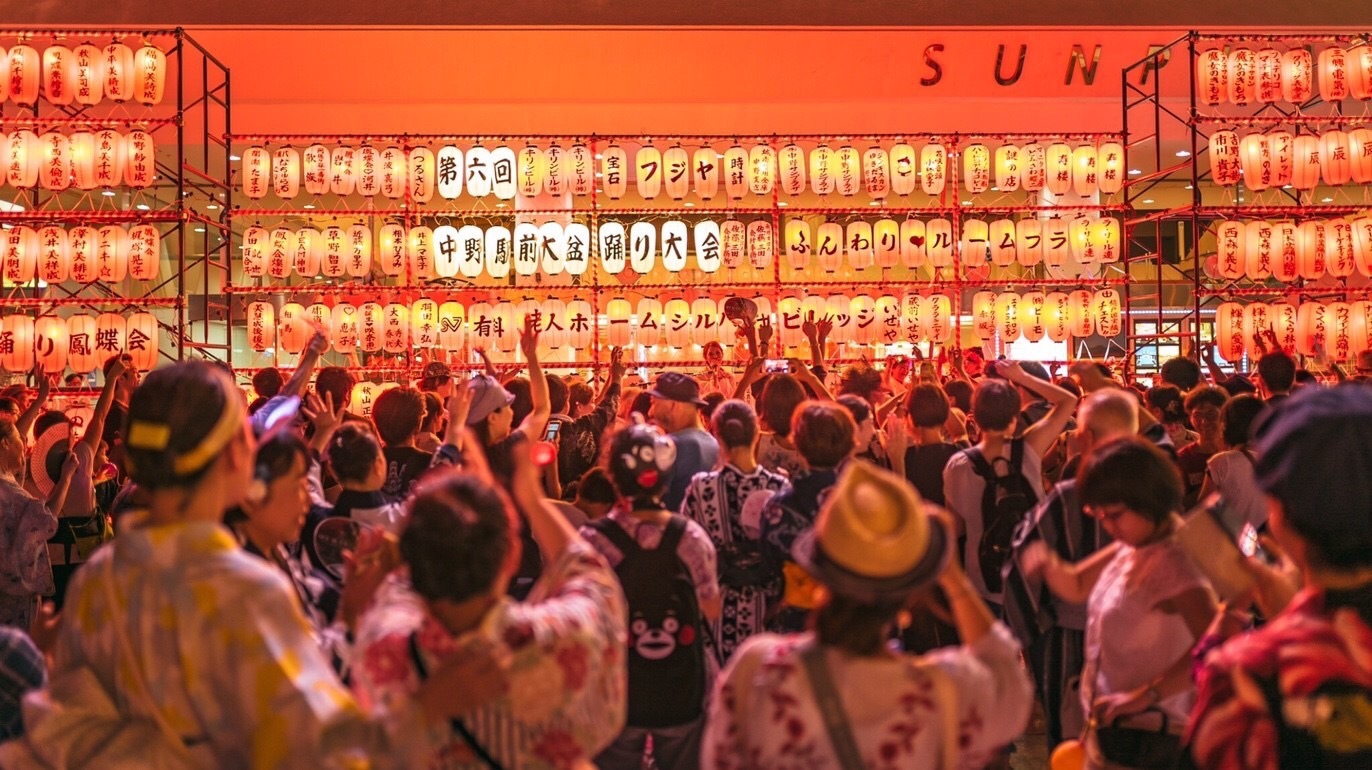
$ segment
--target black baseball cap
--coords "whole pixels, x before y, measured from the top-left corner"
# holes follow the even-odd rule
[[[659,376],[653,389],[649,391],[649,395],[655,398],[704,406],[706,402],[700,397],[700,390],[699,383],[691,376],[677,372],[665,372]]]

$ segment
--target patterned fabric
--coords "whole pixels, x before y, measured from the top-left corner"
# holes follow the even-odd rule
[[[612,425],[619,408],[621,390],[619,383],[613,383],[608,386],[594,410],[576,419],[561,418],[563,423],[557,440],[558,450],[559,478],[564,487],[569,486],[595,465],[600,453],[601,440],[608,427]]]
[[[688,488],[681,512],[703,528],[714,544],[721,570],[745,556],[751,557],[759,548],[762,509],[771,496],[785,485],[785,478],[759,466],[752,474],[745,473],[732,464],[727,464],[719,471],[697,474]],[[762,631],[768,603],[776,600],[781,588],[778,574],[764,584],[735,586],[721,580],[723,607],[720,621],[710,624],[720,662],[726,662],[745,639]]]
[[[362,703],[382,714],[403,706],[420,683],[410,653],[410,635],[416,632],[422,658],[431,672],[441,661],[474,645],[494,642],[507,646],[513,655],[508,693],[464,720],[479,743],[507,770],[522,768],[565,768],[588,759],[613,740],[625,723],[627,697],[625,608],[623,594],[607,563],[583,543],[575,542],[545,571],[527,604],[504,599],[487,614],[478,629],[455,638],[425,611],[422,601],[402,579],[391,578],[360,623],[353,687]],[[437,749],[412,767],[485,769],[461,737],[446,728]]]
[[[700,391],[703,396],[713,392],[721,393],[727,399],[733,398],[737,385],[736,378],[723,367],[713,368],[707,368],[698,372],[695,376],[700,386]]]
[[[339,598],[337,590],[320,576],[313,574],[302,559],[307,558],[297,544],[296,553],[282,545],[277,545],[269,556],[264,554],[240,532],[236,532],[245,551],[274,565],[286,575],[298,600],[303,613],[311,628],[316,642],[345,682],[348,678],[351,649],[346,626],[340,621],[334,621],[328,614],[336,611]]]
[[[721,595],[717,577],[717,562],[716,551],[710,537],[700,524],[689,520],[676,553],[689,572],[695,587],[698,601],[702,604],[712,602]],[[623,506],[616,506],[606,516],[633,537],[640,547],[649,550],[656,548],[661,541],[665,530],[655,523],[638,520]],[[595,550],[604,555],[612,568],[617,567],[623,559],[623,555],[616,546],[594,528],[588,526],[581,528],[581,534]]]
[[[1372,588],[1338,595],[1307,588],[1264,627],[1232,639],[1206,656],[1197,676],[1198,699],[1187,734],[1196,763],[1202,768],[1234,768],[1242,770],[1272,770],[1289,767],[1368,767],[1372,757],[1372,614]],[[1274,719],[1273,703],[1279,703],[1281,720]]]
[[[761,537],[765,558],[779,570],[791,559],[791,547],[801,533],[812,527],[825,497],[837,481],[838,469],[831,469],[805,473],[792,479],[786,486],[769,500],[762,513]],[[772,616],[768,629],[779,632],[798,632],[803,630],[808,612],[794,608],[787,608]]]
[[[42,502],[34,498],[7,476],[0,476],[0,624],[28,629],[35,612],[39,595],[51,595],[55,590],[52,570],[46,543],[57,531],[58,521]]]
[[[915,663],[936,666],[953,681],[959,725],[960,768],[982,768],[998,749],[1015,738],[1027,724],[1033,700],[1031,684],[1019,665],[1018,647],[1005,627],[999,624],[974,645],[942,649],[919,658],[897,655],[852,657],[835,650],[826,650],[826,662],[865,768],[876,770],[939,767],[942,755],[942,710],[951,706],[939,702],[930,676]],[[811,634],[789,636],[761,635],[744,643],[723,675],[711,708],[702,747],[702,767],[716,770],[843,770],[834,752],[800,655],[803,646],[813,644]]]
[[[781,445],[775,435],[771,433],[764,433],[760,436],[757,452],[757,459],[758,463],[769,470],[784,474],[793,479],[798,478],[806,472],[807,467],[803,458],[797,449],[789,449]]]
[[[15,628],[0,626],[0,743],[23,735],[23,722],[20,706],[24,693],[44,686],[46,679],[46,670],[42,654],[24,632]]]

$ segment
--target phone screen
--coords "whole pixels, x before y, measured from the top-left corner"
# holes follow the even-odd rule
[[[783,359],[770,359],[765,362],[766,371],[770,373],[785,373],[789,372],[789,364],[787,360]]]
[[[545,441],[555,441],[560,433],[561,421],[549,421],[544,438]]]

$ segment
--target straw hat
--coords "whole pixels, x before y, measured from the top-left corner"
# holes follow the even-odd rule
[[[831,592],[860,602],[879,603],[904,601],[915,590],[940,575],[950,555],[950,537],[945,527],[925,512],[918,496],[906,480],[861,460],[848,463],[820,511],[814,529],[801,534],[792,547],[792,557]]]
[[[70,423],[64,420],[50,426],[35,440],[30,457],[30,472],[35,486],[43,497],[50,495],[61,475],[62,466],[71,450],[70,432],[71,428]]]

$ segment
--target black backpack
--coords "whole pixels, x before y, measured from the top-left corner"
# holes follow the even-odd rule
[[[605,518],[587,524],[608,539],[624,557],[615,569],[626,595],[628,610],[628,726],[647,728],[663,728],[689,723],[702,715],[706,681],[705,633],[692,578],[676,552],[686,528],[687,519],[673,514],[658,547],[650,550],[642,548],[616,521]]]
[[[978,565],[987,589],[993,593],[1000,593],[1003,587],[1002,568],[1011,557],[1015,531],[1026,513],[1034,508],[1038,501],[1038,495],[1022,472],[1024,448],[1024,440],[1018,438],[1011,441],[1011,454],[1005,474],[997,473],[993,463],[1007,463],[1004,458],[998,457],[989,463],[977,446],[964,450],[976,474],[986,482],[982,498],[982,518],[983,530],[978,546]]]

